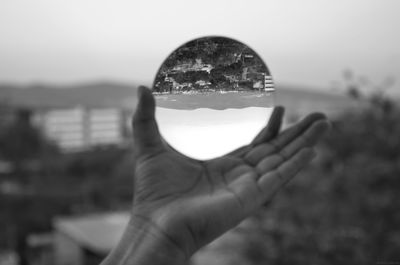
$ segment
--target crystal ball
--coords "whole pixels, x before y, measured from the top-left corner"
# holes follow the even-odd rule
[[[163,62],[156,75],[152,88],[156,101],[156,117],[162,137],[173,149],[193,159],[204,160],[212,159],[227,154],[244,145],[250,144],[253,139],[267,124],[274,106],[274,95],[275,89],[270,71],[259,55],[247,45],[230,38],[218,36],[209,36],[195,39],[185,43],[172,52]]]

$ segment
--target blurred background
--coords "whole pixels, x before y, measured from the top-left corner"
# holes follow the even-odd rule
[[[136,89],[139,84],[150,85],[162,61],[178,46],[191,39],[207,35],[221,35],[240,40],[258,52],[268,65],[276,83],[277,104],[286,106],[286,124],[294,123],[310,111],[323,111],[332,120],[333,129],[320,145],[318,158],[282,191],[268,207],[196,254],[191,261],[195,265],[252,264],[400,264],[400,126],[399,91],[400,67],[400,2],[395,0],[374,0],[232,1],[75,0],[0,0],[0,265],[29,264],[98,264],[117,242],[127,221],[132,197],[134,161],[130,136],[130,120],[136,104]]]

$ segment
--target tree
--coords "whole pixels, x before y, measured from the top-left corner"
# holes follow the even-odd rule
[[[17,193],[9,196],[5,195],[2,199],[3,207],[1,207],[2,215],[6,217],[4,227],[10,229],[15,232],[7,235],[16,238],[15,246],[7,246],[10,247],[15,247],[20,259],[20,265],[29,264],[26,255],[26,239],[29,233],[37,223],[31,222],[34,217],[40,216],[39,213],[31,211],[32,207],[36,202],[35,198],[28,198],[27,192],[32,190],[33,171],[40,170],[41,164],[41,160],[47,155],[53,154],[57,152],[57,148],[48,141],[45,138],[38,129],[33,126],[30,120],[31,112],[26,109],[14,110],[14,118],[8,123],[2,125],[0,136],[0,158],[11,163],[13,170],[9,181],[15,184],[20,189]],[[6,244],[13,241],[4,238],[2,243]]]
[[[238,251],[244,256],[248,264],[358,264],[395,262],[399,261],[400,235],[398,231],[400,202],[398,191],[400,187],[400,108],[398,102],[389,98],[378,90],[368,96],[360,92],[360,88],[352,85],[349,96],[356,94],[362,108],[347,111],[332,121],[333,129],[320,146],[318,160],[291,183],[279,194],[268,208],[253,219],[253,225],[245,233],[241,244],[236,246]]]

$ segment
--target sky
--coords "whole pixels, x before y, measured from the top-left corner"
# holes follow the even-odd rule
[[[194,38],[209,35],[221,35],[239,40],[250,46],[264,59],[277,83],[299,85],[317,89],[329,90],[338,82],[343,81],[342,74],[345,69],[350,69],[358,76],[365,76],[378,86],[388,78],[394,78],[398,87],[400,80],[400,0],[274,0],[240,0],[204,0],[200,1],[180,0],[34,0],[0,0],[0,82],[29,83],[33,82],[72,83],[96,80],[110,80],[150,84],[163,60],[178,46]]]

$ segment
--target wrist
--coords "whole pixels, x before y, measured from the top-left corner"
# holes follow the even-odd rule
[[[134,265],[138,264],[143,265],[149,264],[154,265],[167,265],[171,264],[178,265],[187,263],[189,257],[186,256],[184,251],[155,225],[148,219],[139,215],[132,214],[132,216],[125,230],[119,243],[107,257],[103,262],[102,265]]]

